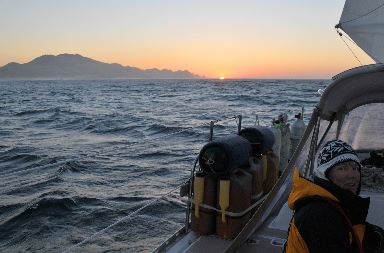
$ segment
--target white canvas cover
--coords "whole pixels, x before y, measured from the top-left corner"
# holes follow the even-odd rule
[[[384,57],[383,43],[384,39],[384,2],[381,0],[346,0],[342,14],[338,26],[351,37],[351,39],[373,59],[378,63],[384,63]]]
[[[357,107],[345,115],[340,129],[339,136],[337,136],[337,127],[339,122],[335,122],[324,140],[322,145],[328,141],[336,139],[340,139],[348,143],[356,150],[384,150],[384,103],[374,103]],[[329,122],[325,120],[320,121],[321,129],[319,135],[321,137],[329,123]]]
[[[369,103],[384,102],[384,64],[372,64],[374,65],[363,66],[344,72],[335,77],[334,78],[334,82],[329,85],[325,90],[319,102],[318,108],[320,109],[320,118],[329,120],[333,117],[339,118],[341,116],[346,112],[351,110],[355,107]]]

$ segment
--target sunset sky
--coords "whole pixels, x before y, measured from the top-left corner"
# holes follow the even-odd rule
[[[10,62],[26,63],[41,55],[66,53],[77,54],[107,63],[114,63],[146,69],[151,68],[178,70],[188,70],[196,74],[210,78],[303,78],[329,78],[341,71],[360,65],[337,34],[333,26],[338,23],[344,3],[342,0],[188,0],[0,0],[0,67]],[[371,63],[370,59],[358,49],[354,48],[355,52],[364,64]]]

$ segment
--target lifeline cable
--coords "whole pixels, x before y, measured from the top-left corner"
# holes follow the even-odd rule
[[[183,185],[186,183],[184,181],[183,183],[174,188],[164,195],[158,198],[151,201],[142,207],[133,212],[128,215],[123,217],[110,225],[99,231],[95,233],[89,237],[78,243],[63,251],[61,252],[63,253],[67,253],[71,252],[74,248],[78,247],[88,242],[107,231],[109,229],[113,227],[127,219],[138,213],[147,207],[152,205],[161,200],[165,197],[169,195],[173,192],[178,189]],[[186,131],[194,128],[196,127],[190,127],[185,129],[184,129],[164,135],[157,138],[153,138],[149,140],[156,140],[167,137],[168,136]],[[219,119],[214,121],[216,123],[222,121],[222,122],[231,119],[233,120],[234,116],[230,116],[223,119]],[[127,145],[128,147],[133,146],[136,144],[141,144],[139,143],[132,143],[132,145]],[[197,126],[198,127],[206,125],[206,123],[201,125]],[[236,115],[235,118],[236,120]]]
[[[67,253],[71,252],[74,248],[78,247],[90,241],[98,236],[102,234],[109,229],[118,224],[138,213],[147,207],[154,204],[169,195],[176,190],[180,188],[180,186],[184,184],[186,182],[183,182],[183,183],[174,188],[167,193],[158,198],[151,201],[145,205],[133,212],[123,217],[110,225],[99,231],[95,233],[89,237],[78,243],[63,251],[61,252],[63,253]]]

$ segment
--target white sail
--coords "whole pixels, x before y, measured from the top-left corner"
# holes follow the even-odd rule
[[[379,63],[384,63],[384,0],[346,0],[339,24],[335,27],[340,28],[350,36],[350,38],[374,60]]]

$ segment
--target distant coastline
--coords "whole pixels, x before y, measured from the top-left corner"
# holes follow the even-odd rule
[[[58,79],[71,80],[113,79],[194,79],[205,78],[192,73],[187,70],[179,70],[175,71],[164,69],[160,70],[155,68],[143,70],[135,67],[125,66],[115,63],[110,64],[98,61],[76,54],[60,54],[58,55],[45,55],[38,57],[27,63],[23,64],[12,62],[0,67],[0,79],[23,80],[27,79],[44,80],[54,80]]]

